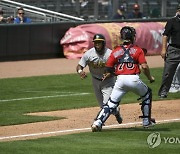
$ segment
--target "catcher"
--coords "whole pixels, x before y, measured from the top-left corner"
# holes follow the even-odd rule
[[[121,29],[120,34],[123,44],[114,49],[111,54],[106,64],[106,72],[108,72],[104,75],[103,80],[106,80],[107,77],[110,76],[115,73],[117,75],[117,79],[114,86],[111,94],[107,104],[104,105],[97,115],[96,119],[93,123],[91,127],[93,132],[100,131],[101,131],[103,124],[119,105],[119,103],[124,95],[128,92],[131,91],[136,94],[140,96],[140,99],[142,99],[141,108],[142,112],[142,116],[140,116],[143,120],[142,124],[144,128],[147,128],[155,124],[155,119],[151,118],[152,93],[150,88],[144,83],[142,81],[139,76],[140,72],[140,70],[139,66],[141,65],[143,72],[151,83],[154,82],[154,78],[151,74],[144,55],[144,51],[139,47],[134,45],[134,43],[136,36],[136,32],[134,28],[132,27],[126,26]]]

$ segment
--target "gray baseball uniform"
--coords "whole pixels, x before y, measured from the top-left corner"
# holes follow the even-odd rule
[[[96,97],[100,107],[104,106],[102,105],[106,103],[108,103],[107,102],[112,91],[113,85],[114,87],[115,77],[111,77],[103,81],[102,80],[103,75],[105,72],[105,64],[109,56],[110,56],[111,50],[107,48],[105,48],[105,53],[102,55],[97,54],[97,53],[94,47],[85,52],[85,53],[80,60],[79,63],[83,68],[87,66],[88,65],[90,73],[91,73],[93,86]]]

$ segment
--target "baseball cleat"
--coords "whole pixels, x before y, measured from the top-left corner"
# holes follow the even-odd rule
[[[149,123],[150,124],[144,125],[143,126],[144,128],[148,128],[155,125],[156,124],[155,119],[152,118]]]
[[[172,87],[169,89],[169,93],[177,93],[179,90],[179,88],[177,87]]]
[[[91,127],[92,132],[100,132],[102,129],[102,127],[96,126],[94,123]]]

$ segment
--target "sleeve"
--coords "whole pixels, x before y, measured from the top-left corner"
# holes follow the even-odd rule
[[[16,17],[14,20],[14,23],[19,23],[19,18]]]
[[[112,67],[110,68],[114,67],[115,63],[116,60],[114,56],[114,52],[111,52],[111,53],[107,61],[106,66],[107,67]]]
[[[88,54],[89,56],[89,51],[88,51],[86,52],[85,52],[83,56],[81,58],[78,64],[82,66],[83,68],[87,66],[88,61],[89,57]]]
[[[139,64],[146,63],[148,62],[146,61],[144,53],[142,49],[140,48],[138,48],[138,54],[139,52],[138,56],[138,60]]]
[[[172,19],[168,20],[165,26],[165,30],[163,34],[163,35],[168,36],[170,35],[172,27]]]

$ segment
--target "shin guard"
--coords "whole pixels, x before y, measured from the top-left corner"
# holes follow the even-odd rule
[[[105,105],[103,107],[99,112],[95,120],[99,120],[103,123],[102,124],[107,120],[110,115],[117,112],[116,109],[117,111],[117,106],[119,105],[114,102],[110,100],[112,99],[109,99],[108,103]]]
[[[149,118],[147,119],[151,120],[151,114],[152,100],[152,92],[150,88],[149,87],[147,93],[143,96],[141,97],[142,101],[142,103],[140,103],[141,107],[141,110],[143,115],[139,117],[142,118]]]

